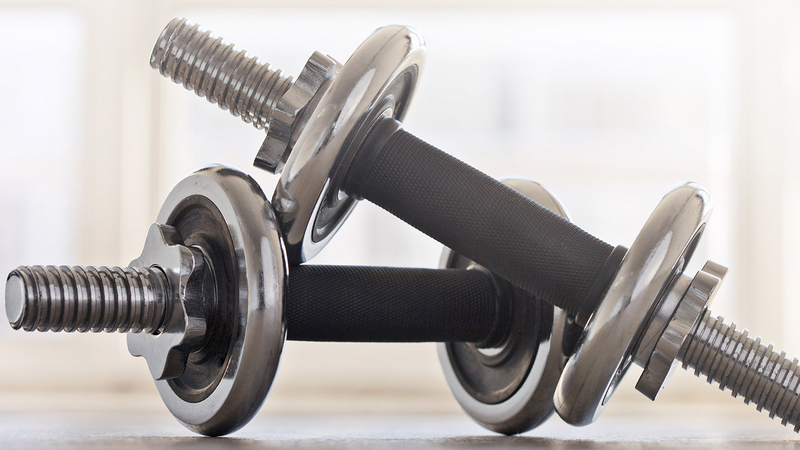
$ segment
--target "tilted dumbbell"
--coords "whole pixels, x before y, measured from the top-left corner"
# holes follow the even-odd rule
[[[546,302],[565,310],[585,327],[561,379],[555,398],[557,411],[569,424],[588,425],[601,413],[632,361],[645,368],[636,388],[654,399],[678,362],[726,388],[800,429],[800,371],[797,360],[791,359],[708,314],[707,307],[727,269],[709,261],[694,278],[682,274],[705,227],[711,208],[707,193],[698,185],[686,184],[671,191],[662,200],[629,250],[601,241],[471,167],[402,130],[401,123],[421,72],[425,53],[423,40],[415,30],[401,26],[381,27],[360,46],[343,66],[315,52],[294,84],[288,78],[182,19],[175,19],[162,31],[151,56],[151,65],[166,76],[249,121],[269,130],[254,164],[275,172],[283,169],[272,200],[285,240],[290,261],[297,264],[314,256],[328,242],[360,198],[370,200],[450,248]]]
[[[562,340],[566,319],[563,312],[533,298],[529,294],[462,258],[448,253],[448,263],[454,270],[329,266],[297,266],[287,270],[285,253],[272,207],[254,180],[233,168],[214,166],[199,170],[180,182],[169,195],[147,237],[142,255],[125,268],[32,266],[18,268],[10,273],[5,288],[5,309],[12,327],[25,330],[128,332],[128,348],[133,355],[145,357],[162,399],[175,417],[194,432],[210,435],[228,434],[246,424],[263,404],[276,372],[284,340],[379,342],[447,342],[451,357],[441,360],[459,402],[476,421],[500,433],[520,433],[538,425],[553,413],[553,393],[566,360]],[[510,185],[564,215],[559,203],[535,182],[508,179]]]

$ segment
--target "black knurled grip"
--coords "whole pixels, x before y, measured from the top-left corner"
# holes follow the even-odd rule
[[[490,335],[497,314],[498,296],[492,277],[487,273],[475,270],[443,269],[422,269],[340,266],[303,265],[290,268],[287,298],[285,302],[287,339],[304,341],[365,342],[481,342]]]
[[[614,248],[492,178],[403,130],[391,119],[384,119],[371,133],[353,160],[345,181],[345,192],[357,198],[366,198],[448,247],[531,293],[538,298],[577,315],[595,279]]]

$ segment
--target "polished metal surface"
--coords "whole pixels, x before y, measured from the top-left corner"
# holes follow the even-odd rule
[[[339,63],[331,58],[315,51],[305,65],[295,82],[280,99],[270,117],[268,133],[261,147],[256,156],[254,164],[259,167],[274,173],[281,172],[298,138],[302,133],[309,118],[316,109],[317,105],[341,67]]]
[[[142,254],[127,267],[98,267],[38,266],[20,267],[11,272],[6,289],[6,310],[12,328],[30,331],[65,331],[128,332],[128,346],[132,355],[144,357],[154,379],[158,380],[178,377],[183,374],[188,354],[202,341],[206,330],[206,319],[203,307],[204,285],[204,258],[200,251],[180,245],[178,233],[168,225],[152,224]]]
[[[798,358],[788,359],[785,352],[776,352],[772,344],[764,345],[758,336],[752,338],[747,330],[739,330],[734,323],[727,325],[722,317],[712,317],[709,311],[704,311],[698,324],[682,347],[678,358],[687,370],[694,369],[695,376],[705,376],[709,383],[718,382],[721,390],[730,390],[733,397],[742,396],[745,404],[755,403],[758,411],[767,410],[770,418],[780,417],[782,425],[793,425],[795,433],[800,431],[800,370]]]
[[[254,180],[236,169],[224,166],[210,166],[193,173],[177,184],[164,203],[156,221],[178,228],[185,245],[201,248],[214,269],[217,282],[216,328],[210,327],[204,347],[189,355],[186,371],[180,378],[155,381],[159,392],[171,413],[187,427],[201,434],[218,435],[229,433],[246,424],[261,407],[274,378],[284,343],[283,298],[286,287],[286,265],[277,224],[268,200]]]
[[[576,425],[587,425],[596,419],[610,399],[633,359],[638,343],[648,324],[648,320],[663,297],[664,288],[680,275],[691,256],[711,211],[710,199],[706,191],[697,184],[688,183],[672,189],[661,201],[646,223],[625,257],[617,274],[599,305],[587,324],[574,352],[565,367],[554,396],[557,413],[567,422]]]
[[[529,306],[539,306],[541,310],[519,327],[512,327],[511,333],[525,335],[532,331],[535,335],[532,341],[525,336],[518,340],[511,336],[498,348],[483,349],[468,343],[437,343],[440,362],[453,395],[467,414],[484,427],[502,433],[520,433],[537,427],[553,414],[553,392],[567,358],[562,351],[562,340],[567,315],[561,310],[531,298],[529,294],[520,292],[521,300]],[[481,374],[493,379],[492,374],[500,375],[509,370],[516,371],[510,379],[506,378],[513,391],[505,395],[502,401],[491,401],[477,395],[470,385],[481,380],[467,380],[468,375],[455,366],[457,358],[460,364],[469,364],[482,366]],[[570,219],[563,207],[553,195],[539,184],[529,180],[519,179],[505,179],[505,184],[566,219]],[[485,270],[445,247],[439,267],[449,268],[462,267]],[[514,355],[533,349],[532,364],[520,367],[512,366]],[[531,342],[536,349],[516,348],[512,342],[521,344]],[[501,361],[495,361],[491,356],[507,354]]]
[[[6,285],[6,312],[12,327],[44,331],[127,331],[129,352],[145,358],[160,394],[170,412],[187,427],[201,434],[219,435],[231,432],[246,424],[262,405],[276,372],[284,340],[283,303],[286,281],[286,265],[279,229],[270,204],[254,180],[238,170],[223,166],[208,166],[186,177],[169,193],[156,222],[150,228],[142,254],[127,268],[30,266],[13,270]]]
[[[200,251],[181,245],[180,236],[175,229],[169,226],[155,223],[150,227],[141,256],[130,263],[130,267],[156,268],[165,274],[172,293],[166,305],[164,321],[158,333],[147,333],[129,334],[127,338],[128,349],[132,356],[141,356],[146,360],[153,379],[160,380],[178,377],[184,373],[188,354],[195,349],[205,336],[206,328],[206,318],[203,306],[206,289],[203,285],[206,278],[204,257]]]
[[[682,274],[675,279],[670,287],[666,292],[652,316],[647,327],[645,329],[637,347],[633,362],[642,367],[647,365],[657,345],[662,338],[665,330],[670,322],[673,318],[677,309],[682,302],[684,295],[692,282],[692,277],[686,274]]]
[[[691,331],[695,328],[703,313],[714,299],[728,269],[709,260],[693,279],[685,275],[681,275],[680,279],[689,286],[670,290],[681,297],[679,304],[670,311],[670,319],[665,327],[660,327],[651,322],[647,331],[654,330],[660,335],[647,360],[637,363],[645,368],[635,388],[653,401],[666,384],[678,362],[678,357],[680,350]]]
[[[409,104],[425,59],[425,45],[423,39],[414,29],[403,26],[387,26],[378,29],[360,45],[339,72],[321,99],[297,141],[282,173],[273,197],[273,206],[281,224],[289,260],[294,263],[307,261],[317,254],[334,235],[357,202],[345,194],[341,185],[352,154],[358,147],[372,125],[380,118],[386,116],[402,120]]]
[[[267,135],[253,162],[256,166],[274,173],[280,173],[298,137],[302,133],[305,123],[341,66],[338,62],[318,52],[314,52],[295,81],[247,54],[186,19],[176,18],[167,25],[157,40],[150,57],[151,67],[200,96],[252,124],[257,128],[267,130]]]
[[[6,315],[10,325],[15,329],[22,327],[23,318],[25,317],[27,300],[26,298],[28,290],[20,276],[11,274],[6,281],[5,292],[5,307]]]
[[[665,196],[632,246],[608,292],[591,318],[562,374],[554,398],[557,412],[567,423],[585,425],[594,421],[609,401],[621,379],[632,362],[645,368],[636,386],[637,390],[654,400],[680,362],[685,369],[693,369],[696,376],[706,376],[709,383],[717,382],[721,390],[730,389],[733,397],[743,396],[745,403],[755,402],[757,410],[768,410],[770,418],[779,417],[783,425],[791,425],[800,432],[800,360],[787,358],[785,352],[774,352],[772,344],[764,346],[759,337],[749,337],[747,330],[738,331],[735,324],[727,325],[721,317],[711,318],[708,308],[727,272],[727,268],[709,260],[693,279],[682,273],[699,239],[710,211],[708,196],[698,185],[686,184],[675,189]]]
[[[176,293],[170,289],[165,275],[159,268],[137,267],[22,266],[11,272],[8,277],[5,290],[5,308],[11,328],[31,331],[159,333],[167,313],[167,305]]]
[[[344,194],[340,186],[352,155],[377,119],[385,116],[402,120],[412,97],[425,59],[425,47],[423,38],[412,28],[394,25],[380,28],[364,41],[342,67],[335,60],[317,53],[312,55],[295,83],[249,57],[184,19],[174,19],[161,33],[151,54],[151,66],[189,89],[261,128],[267,127],[267,136],[255,160],[256,166],[282,175],[273,197],[273,205],[283,232],[289,261],[293,263],[305,262],[318,253],[341,226],[355,205],[355,200]]]
[[[225,110],[260,129],[267,128],[271,114],[279,100],[292,86],[292,77],[285,77],[280,70],[272,70],[269,64],[263,63],[216,36],[183,18],[175,18],[167,25],[157,40],[150,57],[150,65],[166,77],[170,77],[176,83],[181,84]]]

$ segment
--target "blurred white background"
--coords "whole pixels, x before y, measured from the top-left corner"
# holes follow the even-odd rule
[[[408,130],[493,176],[525,176],[541,182],[561,199],[577,224],[610,243],[629,245],[663,194],[676,183],[695,180],[710,189],[716,212],[691,270],[710,257],[732,269],[713,308],[792,354],[800,355],[800,289],[798,285],[800,236],[800,77],[800,3],[793,1],[487,1],[408,0],[403,2],[234,0],[176,1],[0,0],[0,84],[5,102],[0,110],[0,163],[0,274],[22,264],[122,265],[136,257],[163,198],[180,178],[199,166],[216,162],[234,165],[254,175],[269,196],[277,178],[250,165],[264,134],[167,80],[148,67],[149,51],[162,28],[175,16],[186,16],[294,76],[315,49],[343,61],[374,28],[391,22],[413,25],[427,38],[429,60],[405,123]],[[457,411],[440,371],[433,344],[325,344],[289,343],[266,411]],[[119,407],[162,408],[143,360],[128,356],[123,336],[14,333],[3,319],[0,323],[0,410],[85,407],[108,393],[126,399]],[[374,206],[363,202],[315,263],[435,267],[441,246]],[[659,401],[731,401],[690,375],[678,372]],[[638,375],[634,369],[611,408],[650,403],[631,387]]]

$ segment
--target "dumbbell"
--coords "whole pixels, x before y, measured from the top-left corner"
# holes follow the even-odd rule
[[[405,26],[381,27],[363,42],[343,66],[319,53],[312,55],[295,83],[222,41],[183,19],[175,19],[162,31],[151,54],[151,65],[164,75],[251,122],[269,129],[254,165],[281,173],[272,201],[285,241],[291,265],[309,260],[327,244],[361,197],[368,199],[452,249],[546,301],[583,318],[591,313],[597,296],[584,303],[594,283],[599,289],[607,284],[623,254],[499,182],[409,134],[400,127],[424,64],[425,47],[423,38],[413,29]]]
[[[630,248],[605,243],[502,184],[403,130],[401,125],[424,62],[425,47],[422,37],[410,27],[389,26],[378,29],[363,42],[344,65],[315,52],[295,82],[184,20],[176,18],[163,30],[151,54],[151,65],[166,76],[262,128],[267,128],[267,135],[254,165],[281,173],[272,201],[292,264],[306,261],[319,252],[344,222],[358,199],[368,199],[458,253],[542,300],[566,311],[584,328],[559,383],[555,398],[557,411],[567,422],[581,426],[593,422],[605,407],[632,362],[645,368],[636,388],[654,400],[678,362],[750,401],[800,428],[800,371],[797,360],[789,360],[761,342],[709,315],[707,308],[728,269],[709,261],[694,278],[683,273],[704,230],[711,211],[710,197],[702,187],[690,183],[673,188],[661,201]]]
[[[127,332],[129,352],[146,360],[161,397],[172,414],[189,429],[208,436],[230,433],[246,424],[262,405],[273,381],[285,339],[308,341],[382,342],[447,342],[449,356],[441,361],[456,399],[472,417],[489,429],[508,434],[526,431],[542,423],[554,412],[553,395],[566,359],[563,338],[567,326],[565,314],[460,256],[447,252],[446,269],[421,269],[301,265],[288,269],[280,232],[270,204],[254,180],[238,170],[223,166],[208,166],[188,176],[171,191],[148,234],[142,254],[126,268],[31,266],[17,268],[9,275],[5,290],[5,309],[12,327],[29,331],[88,331]],[[512,178],[507,184],[566,215],[554,197],[536,183]]]

